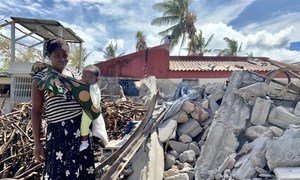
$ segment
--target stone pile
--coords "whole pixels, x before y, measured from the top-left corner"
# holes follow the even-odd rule
[[[138,153],[134,156],[130,169],[132,173],[127,179],[161,179],[170,180],[205,179],[270,179],[287,176],[289,172],[294,172],[293,177],[300,178],[299,170],[300,164],[300,123],[300,104],[298,96],[288,93],[279,98],[275,96],[276,92],[274,87],[265,83],[263,78],[254,75],[247,72],[234,72],[228,83],[211,83],[192,88],[180,98],[175,101],[169,102],[169,111],[160,125],[152,131],[158,134],[156,141],[152,138],[145,143],[147,150],[143,149],[143,157]],[[143,169],[149,171],[149,164],[153,163],[153,159],[161,159],[165,160],[155,164],[156,173],[143,173]],[[144,165],[139,166],[139,170],[135,169],[134,162],[147,161]],[[151,150],[157,153],[146,154]],[[163,151],[164,157],[155,157],[162,154]],[[155,142],[156,146],[150,146]]]

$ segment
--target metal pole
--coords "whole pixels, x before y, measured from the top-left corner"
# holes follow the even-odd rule
[[[11,25],[11,52],[10,56],[11,58],[10,62],[15,62],[15,22],[13,21]]]
[[[81,72],[82,66],[82,44],[80,41],[79,46],[79,66],[78,69],[79,67],[79,72]]]
[[[9,66],[10,71],[15,69],[12,67],[14,67],[13,62],[15,62],[15,22],[14,20],[11,24],[11,45],[10,50],[11,48],[10,55],[10,62]],[[15,77],[14,73],[16,72],[10,72],[11,74],[11,78],[10,83],[11,81],[10,88],[10,98],[11,100],[10,109],[14,108],[15,98],[14,94],[15,92]]]

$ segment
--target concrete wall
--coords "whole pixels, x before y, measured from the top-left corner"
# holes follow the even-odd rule
[[[5,102],[4,106],[2,110],[5,112],[3,113],[7,113],[11,112],[11,102],[10,98],[7,98],[5,101]],[[0,97],[0,107],[2,105],[4,98],[5,97]]]

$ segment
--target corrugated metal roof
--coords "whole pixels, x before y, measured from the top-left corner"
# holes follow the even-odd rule
[[[182,61],[178,59],[174,60],[170,59],[169,70],[172,71],[230,71],[239,70],[260,71],[269,71],[277,69],[279,69],[275,66],[274,66],[267,62],[257,59],[246,61],[194,61],[196,60],[190,61],[186,60]]]
[[[66,41],[70,42],[79,43],[84,42],[81,38],[74,33],[71,29],[65,27],[57,21],[52,20],[40,19],[23,18],[19,17],[11,17],[11,19],[38,35],[46,39],[48,38],[51,39],[58,37],[62,37],[60,35],[60,28],[62,31],[62,36]]]

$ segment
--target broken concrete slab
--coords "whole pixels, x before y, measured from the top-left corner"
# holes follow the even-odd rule
[[[245,135],[247,139],[248,140],[252,141],[257,138],[263,134],[270,129],[268,129],[268,128],[264,126],[259,125],[257,126],[251,126],[245,130]],[[272,132],[271,129],[270,132]]]
[[[283,133],[284,131],[281,129],[275,126],[270,126],[269,129],[270,130],[272,131],[275,137],[280,137]]]
[[[177,126],[177,120],[173,118],[173,116],[165,120],[160,124],[158,128],[157,127],[160,142],[164,143],[165,142],[168,140],[173,139],[175,139]]]
[[[163,178],[164,166],[164,157],[163,145],[159,141],[158,136],[156,130],[153,130],[153,131],[151,134],[149,142],[147,145],[149,147],[148,160],[149,158],[147,165],[147,179],[161,179]]]
[[[198,134],[202,132],[203,128],[200,125],[198,121],[193,119],[189,119],[189,121],[185,123],[181,124],[180,123],[177,129],[177,133],[179,137],[180,136],[183,134],[186,134],[193,138],[198,135]]]
[[[164,167],[164,155],[162,143],[159,142],[158,136],[156,130],[153,130],[150,136],[147,141],[147,145],[144,147],[147,149],[141,148],[139,149],[135,156],[136,157],[132,159],[132,165],[133,173],[127,178],[132,180],[137,179],[163,179]]]
[[[297,116],[300,116],[300,101],[299,101],[296,106],[294,110],[294,114]]]
[[[268,94],[270,93],[270,89],[268,85],[266,83],[262,82],[257,82],[259,83],[252,84],[248,86],[241,88],[235,91],[236,94],[240,95],[244,99],[247,104],[249,104],[253,105],[257,97],[264,97]]]
[[[278,167],[274,169],[274,174],[276,175],[276,179],[279,180],[296,180],[300,179],[300,167]]]
[[[291,128],[293,129],[287,129],[281,137],[275,139],[275,138],[267,143],[267,148],[266,155],[268,167],[269,167],[271,171],[275,168],[278,167],[296,167],[300,166],[300,155],[299,157],[300,151],[300,129],[295,129]]]
[[[256,171],[255,167],[257,166],[263,168],[266,164],[265,151],[266,153],[266,146],[267,142],[271,139],[268,137],[260,136],[260,137],[256,139],[252,142],[246,145],[251,148],[250,153],[244,155],[240,157],[237,161],[237,163],[241,163],[240,167],[235,168],[232,170],[232,174],[233,178],[238,179],[245,179],[252,178],[254,174],[255,176]]]
[[[225,88],[224,87],[224,83],[211,83],[207,84],[204,90],[204,93],[210,95],[210,94],[214,94],[215,93],[221,89]]]
[[[189,177],[187,173],[183,173],[179,174],[165,178],[163,179],[168,180],[189,180]]]
[[[273,124],[283,128],[286,129],[288,129],[291,124],[300,124],[300,117],[297,116],[291,113],[285,108],[281,106],[280,106],[272,109],[271,113],[269,115],[268,121]]]
[[[169,146],[179,154],[180,154],[189,149],[189,144],[184,143],[171,140],[170,142],[169,140]]]
[[[242,85],[243,80],[250,77],[248,73],[239,71],[235,71],[230,78],[230,82],[227,88],[220,107],[217,114],[215,115],[206,140],[204,146],[202,146],[200,156],[197,161],[195,169],[195,179],[205,179],[209,177],[209,171],[216,171],[217,169],[224,161],[228,156],[235,152],[239,144],[237,137],[241,131],[245,129],[246,125],[246,120],[249,119],[250,110],[247,106],[242,98],[234,93],[238,89],[243,86]]]
[[[252,124],[257,125],[264,125],[266,122],[269,112],[272,102],[273,101],[263,99],[259,97],[257,98],[256,99],[255,104],[254,104],[250,120]]]

